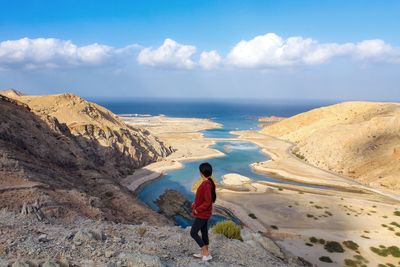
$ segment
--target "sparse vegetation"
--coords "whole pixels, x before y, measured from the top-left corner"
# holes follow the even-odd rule
[[[345,259],[344,261],[344,265],[347,267],[367,267],[367,264],[370,262],[362,256],[360,255],[353,255],[353,258],[355,259]]]
[[[333,262],[331,258],[327,256],[321,256],[319,259],[320,261],[328,263],[332,263]]]
[[[400,216],[400,211],[394,211],[394,215],[396,216]]]
[[[306,157],[298,152],[294,151],[292,153],[298,158],[302,160],[306,159],[304,158]]]
[[[324,247],[328,252],[333,253],[343,253],[344,251],[344,249],[340,243],[336,241],[327,241]]]
[[[271,228],[277,230],[278,230],[278,226],[274,225],[271,225]]]
[[[380,245],[379,248],[374,247],[370,247],[370,250],[375,253],[383,257],[388,257],[386,256],[391,255],[394,257],[399,258],[400,256],[400,251],[399,247],[395,246],[391,246],[387,247],[382,245]]]
[[[400,224],[396,222],[391,222],[390,224],[395,226],[399,228],[400,228]]]
[[[353,241],[349,240],[343,242],[344,246],[352,250],[357,251],[359,247],[359,245]]]
[[[358,262],[354,260],[350,259],[346,259],[344,260],[345,266],[354,267],[358,267]]]
[[[365,239],[370,239],[370,237],[363,235],[360,236]]]
[[[369,262],[367,259],[360,255],[354,255],[353,257],[358,261],[366,263],[370,263]]]
[[[333,216],[333,214],[331,212],[327,211],[325,211],[325,215],[326,214],[329,216]]]
[[[138,235],[142,238],[145,234],[147,231],[148,230],[144,227],[138,227],[136,231]]]
[[[240,226],[236,224],[232,221],[228,220],[224,221],[222,221],[215,224],[212,229],[213,233],[217,234],[221,234],[230,239],[235,239],[242,240],[241,234],[241,230]]]
[[[257,219],[256,215],[254,213],[251,213],[247,215],[253,219]]]

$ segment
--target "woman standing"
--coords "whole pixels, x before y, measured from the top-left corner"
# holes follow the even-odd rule
[[[195,200],[192,206],[192,214],[195,218],[191,230],[191,236],[197,243],[201,249],[201,254],[194,254],[193,256],[200,258],[204,261],[208,261],[213,259],[208,250],[209,241],[208,236],[208,221],[211,216],[212,212],[212,206],[216,199],[216,187],[214,182],[211,177],[212,175],[212,166],[208,163],[202,163],[199,167],[202,182],[198,188],[196,192]],[[201,238],[198,233],[201,230]]]

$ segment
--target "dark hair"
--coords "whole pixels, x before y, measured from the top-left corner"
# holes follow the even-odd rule
[[[211,179],[212,173],[212,165],[207,162],[200,164],[199,169],[201,174],[208,179],[209,182],[210,180],[212,187],[211,193],[212,195],[212,199],[214,203],[216,200],[216,186],[212,178]]]

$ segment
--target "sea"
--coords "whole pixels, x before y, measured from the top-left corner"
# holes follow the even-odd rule
[[[223,125],[221,129],[213,129],[202,131],[206,137],[220,138],[235,137],[231,132],[237,130],[257,130],[259,126],[258,118],[268,116],[289,117],[319,107],[333,104],[333,102],[323,101],[291,100],[249,100],[171,99],[146,98],[132,99],[89,99],[109,109],[116,114],[121,114],[133,116],[147,116],[164,115],[172,117],[201,118],[210,119]],[[221,140],[212,147],[221,151],[226,155],[205,160],[184,161],[184,168],[171,171],[159,178],[141,187],[138,192],[138,197],[156,212],[160,210],[154,201],[168,189],[174,189],[184,194],[190,201],[194,201],[194,195],[191,191],[191,186],[199,177],[198,165],[206,161],[212,164],[214,177],[220,181],[223,175],[229,173],[235,173],[243,175],[255,180],[262,180],[283,183],[299,184],[294,182],[289,182],[263,174],[254,172],[250,167],[251,163],[264,161],[269,159],[258,146],[252,143],[243,141],[225,141]],[[191,225],[191,221],[177,215],[175,219],[177,225],[184,227]],[[221,216],[214,215],[211,220],[211,225],[226,218]],[[304,186],[308,185],[298,184]]]

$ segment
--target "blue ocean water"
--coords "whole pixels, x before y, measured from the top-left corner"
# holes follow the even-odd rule
[[[333,104],[333,102],[321,101],[293,100],[214,100],[199,99],[201,100],[186,99],[132,98],[116,99],[96,98],[89,99],[111,110],[116,114],[166,115],[171,117],[202,118],[208,118],[224,125],[223,129],[214,129],[205,131],[205,135],[209,137],[233,137],[229,132],[233,130],[241,130],[256,129],[258,123],[257,118],[265,116],[275,116],[288,117],[322,106]]]
[[[234,137],[229,131],[239,130],[257,129],[258,118],[264,116],[278,116],[287,117],[332,103],[317,102],[279,101],[271,102],[255,101],[232,101],[180,100],[144,99],[128,100],[124,99],[114,100],[97,99],[96,102],[117,114],[130,114],[165,115],[175,117],[185,117],[208,118],[222,124],[222,129],[203,130],[204,136],[217,138]],[[256,180],[261,180],[297,184],[253,172],[250,167],[251,163],[263,161],[269,159],[258,146],[250,142],[238,141],[219,141],[212,147],[223,152],[226,156],[207,159],[206,161],[212,164],[214,170],[213,174],[220,181],[223,175],[229,173],[237,173]],[[155,201],[166,189],[175,189],[184,194],[191,201],[195,198],[190,186],[199,178],[198,166],[206,160],[186,161],[183,169],[172,171],[153,181],[141,187],[138,193],[139,198],[153,209],[159,211]],[[184,227],[192,223],[181,217],[176,217],[176,223]],[[213,222],[225,219],[218,216],[213,216]]]

